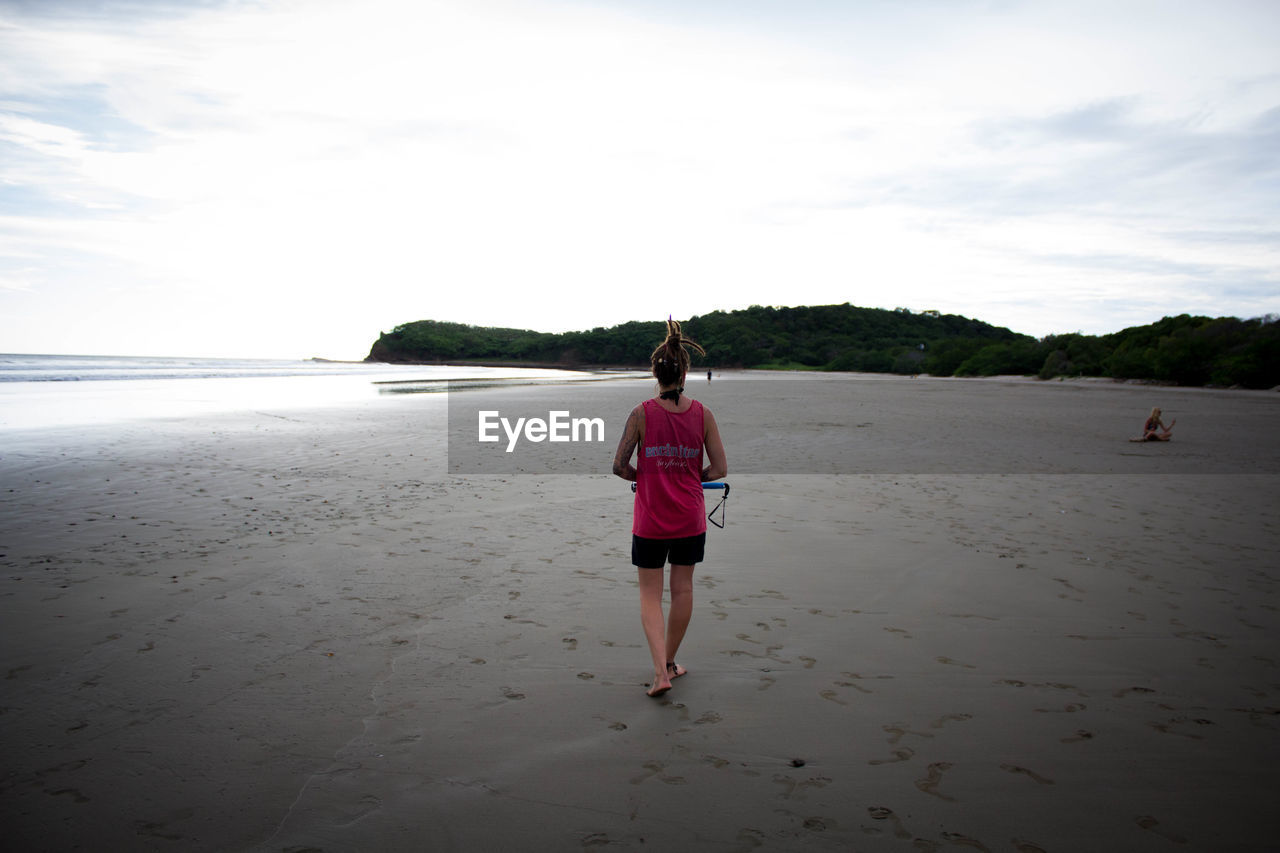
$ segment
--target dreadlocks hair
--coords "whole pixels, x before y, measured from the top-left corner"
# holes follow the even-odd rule
[[[664,342],[655,349],[651,355],[651,363],[653,375],[662,386],[676,385],[687,372],[690,366],[690,356],[688,350],[692,350],[702,355],[706,354],[704,349],[697,343],[682,336],[680,323],[669,318],[667,322],[667,336]]]

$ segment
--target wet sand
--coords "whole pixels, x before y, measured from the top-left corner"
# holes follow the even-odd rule
[[[689,386],[719,414],[731,462],[728,527],[709,531],[708,559],[695,574],[695,617],[679,659],[691,672],[659,701],[643,696],[648,667],[629,552],[630,491],[607,473],[613,443],[579,448],[582,473],[450,474],[442,395],[395,396],[369,406],[141,423],[0,436],[0,585],[4,819],[13,849],[256,850],[692,849],[705,850],[1269,850],[1278,843],[1275,760],[1280,756],[1280,452],[1275,437],[1280,395],[1091,384],[841,379],[807,383],[803,401],[730,380]],[[569,406],[578,392],[623,417],[651,384],[622,381],[552,395]],[[1179,421],[1169,445],[1128,443],[1152,404]]]

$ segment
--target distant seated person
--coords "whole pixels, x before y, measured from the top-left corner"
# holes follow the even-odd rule
[[[1154,406],[1144,424],[1142,436],[1130,440],[1139,442],[1152,441],[1169,441],[1171,437],[1171,430],[1176,423],[1176,419],[1166,427],[1162,422],[1161,409]]]

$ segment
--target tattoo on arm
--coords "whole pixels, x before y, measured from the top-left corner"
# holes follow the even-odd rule
[[[613,474],[628,480],[634,480],[636,476],[635,468],[629,463],[639,440],[637,414],[633,411],[628,419],[613,462]]]
[[[619,476],[629,479],[634,479],[634,469],[630,462],[631,455],[634,451],[636,443],[635,439],[625,439],[623,443],[619,448],[618,452],[613,464],[613,472]],[[631,476],[627,476],[630,472]]]

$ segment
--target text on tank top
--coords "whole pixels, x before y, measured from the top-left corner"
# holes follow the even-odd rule
[[[666,539],[694,536],[706,531],[705,505],[701,485],[704,448],[704,411],[701,403],[692,399],[690,409],[680,413],[668,412],[657,400],[647,400],[643,405],[645,420],[645,436],[638,449],[637,488],[633,521],[633,533],[644,538]]]

